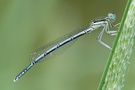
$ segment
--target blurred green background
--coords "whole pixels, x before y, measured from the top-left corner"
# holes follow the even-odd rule
[[[15,84],[12,79],[29,64],[30,58],[30,54],[35,50],[41,46],[59,37],[71,32],[79,27],[86,25],[93,19],[97,17],[102,17],[106,16],[109,12],[114,12],[117,16],[115,24],[120,22],[123,13],[126,5],[127,0],[0,0],[0,47],[0,79],[0,90],[96,90],[97,88],[106,63],[110,53],[110,50],[99,44],[96,39],[97,36],[100,31],[99,29],[78,39],[75,44],[71,47],[65,52],[57,57],[49,59],[48,61],[42,62],[37,64],[29,71],[18,81]],[[134,69],[135,61],[133,61],[135,55],[132,55],[131,60],[130,68],[126,77],[125,86],[122,90],[135,90],[134,82],[135,80],[135,71]],[[113,44],[115,37],[112,37],[104,33],[103,41],[104,41],[111,46]]]

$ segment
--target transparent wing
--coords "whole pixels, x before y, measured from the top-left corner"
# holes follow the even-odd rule
[[[31,55],[31,60],[30,58],[31,62],[32,62],[41,55],[51,48],[55,46],[61,42],[69,38],[70,38],[80,32],[89,28],[91,26],[89,24],[85,26],[78,29],[74,31],[59,38],[45,45],[34,51]],[[76,40],[73,40],[69,42],[58,48],[46,56],[45,55],[44,59],[40,60],[40,61],[49,59],[62,53],[62,52],[67,50]]]

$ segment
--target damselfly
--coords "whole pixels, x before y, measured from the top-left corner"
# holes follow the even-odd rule
[[[103,27],[97,38],[97,39],[99,42],[99,43],[108,48],[111,50],[111,47],[105,43],[101,40],[102,38],[102,34],[103,36],[104,30],[107,34],[111,34],[109,35],[113,36],[117,34],[117,31],[110,31],[109,27],[110,28],[111,28],[115,27],[119,25],[119,23],[115,25],[114,26],[112,22],[114,22],[116,17],[115,18],[115,14],[111,13],[109,13],[106,17],[102,18],[98,18],[91,21],[88,26],[84,28],[79,30],[80,31],[70,33],[61,37],[46,45],[40,48],[34,52],[32,54],[31,59],[31,63],[14,78],[14,82],[20,79],[33,65],[40,61],[45,57],[50,56],[54,53],[56,53],[62,49],[62,48],[66,48],[66,44],[67,45],[71,42],[75,40],[77,38],[83,35],[90,33],[90,32],[95,30],[99,28],[99,27]]]

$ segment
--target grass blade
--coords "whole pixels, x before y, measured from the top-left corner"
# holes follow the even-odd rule
[[[126,8],[124,13],[123,16],[120,27],[118,31],[118,34],[115,41],[113,49],[111,53],[108,61],[104,72],[99,85],[98,90],[121,90],[124,85],[125,77],[125,73],[126,75],[127,68],[130,62],[129,63],[130,56],[132,52],[132,48],[134,43],[135,27],[135,0],[128,0]]]

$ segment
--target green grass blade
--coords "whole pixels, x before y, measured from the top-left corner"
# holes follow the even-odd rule
[[[132,48],[134,43],[135,27],[135,0],[128,0],[126,8],[124,13],[123,16],[120,27],[118,31],[118,34],[115,41],[113,49],[111,53],[108,61],[104,72],[99,85],[98,90],[122,90],[120,89],[124,86],[125,76],[127,69],[128,66],[130,62],[129,63],[130,56],[132,52]]]

